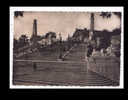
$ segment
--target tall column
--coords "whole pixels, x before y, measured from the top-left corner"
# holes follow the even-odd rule
[[[94,13],[91,13],[90,22],[91,20],[90,25],[90,31],[89,36],[89,40],[92,40],[92,38],[94,30]]]
[[[36,45],[37,38],[36,40],[37,36],[37,20],[35,18],[33,21],[33,30],[32,37],[32,41],[34,48]]]
[[[37,21],[38,20],[34,19],[33,24],[33,36],[37,36]]]
[[[37,20],[35,18],[33,21],[33,27],[31,39],[32,45],[32,49],[36,47],[37,45]]]

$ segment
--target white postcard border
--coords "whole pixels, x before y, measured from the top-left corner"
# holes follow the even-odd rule
[[[10,65],[9,69],[10,75],[9,74],[10,82],[10,89],[120,89],[124,88],[124,57],[123,59],[124,55],[124,46],[123,48],[124,44],[124,8],[121,6],[117,6],[119,7],[10,7]],[[18,85],[14,85],[12,84],[13,72],[13,38],[14,34],[13,36],[14,30],[14,11],[41,11],[46,12],[44,11],[49,12],[47,11],[54,12],[59,12],[57,11],[62,12],[100,12],[104,11],[109,12],[122,12],[121,25],[121,53],[120,62],[121,60],[120,67],[120,86],[30,86]]]

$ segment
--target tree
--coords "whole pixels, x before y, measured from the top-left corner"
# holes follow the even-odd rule
[[[23,17],[23,11],[16,11],[15,10],[14,15],[16,18],[19,16]]]
[[[111,16],[111,12],[101,12],[100,16],[102,16],[104,18],[110,18]]]
[[[24,45],[28,44],[28,37],[25,35],[21,35],[19,39],[19,42],[20,46],[24,46]]]
[[[76,28],[75,32],[74,32],[72,37],[76,40],[75,41],[83,42],[85,38],[89,36],[89,32],[86,28],[82,29],[80,29]]]
[[[107,48],[110,44],[110,39],[111,35],[110,37],[110,32],[106,31],[108,30],[104,30],[100,33],[102,33],[102,39],[100,39],[100,44],[98,48],[101,48],[99,49],[103,48]],[[110,18],[112,16],[112,12],[101,12],[100,15],[101,16],[104,18]],[[120,16],[120,14],[118,13],[113,13],[116,15]]]
[[[46,33],[45,37],[48,38],[48,37],[52,38],[56,38],[56,33],[54,32],[49,32],[47,33]]]
[[[47,34],[46,32],[45,38],[49,40],[48,41],[51,43],[49,44],[53,44],[55,41],[56,37],[56,33],[54,32],[48,32]]]
[[[121,12],[103,12],[99,15],[102,16],[104,18],[110,18],[112,15],[112,13],[116,15],[120,20],[121,23]],[[121,26],[120,27],[121,29]]]
[[[110,41],[112,40],[110,38],[112,37],[112,35],[120,35],[121,32],[121,26],[120,26],[120,29],[117,28],[113,30],[113,32],[109,33],[109,32],[103,31],[104,34],[104,40],[102,42],[106,42],[104,43],[106,49],[107,46],[110,46]],[[100,16],[102,16],[103,18],[110,18],[112,16],[112,14],[114,14],[119,17],[118,18],[120,18],[120,21],[121,21],[121,12],[102,12],[100,15]],[[109,33],[109,34],[108,33]]]
[[[114,12],[115,16],[116,14],[121,20],[121,12]]]

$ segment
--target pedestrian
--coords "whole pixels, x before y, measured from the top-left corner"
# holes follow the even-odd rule
[[[87,47],[87,50],[86,61],[89,61],[89,57],[90,57],[93,51],[93,48],[91,44],[89,43]]]
[[[37,66],[35,61],[33,64],[33,70],[36,71],[37,70]]]

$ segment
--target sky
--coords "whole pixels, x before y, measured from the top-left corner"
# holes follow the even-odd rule
[[[31,37],[32,33],[33,25],[33,20],[36,19],[37,19],[37,34],[40,35],[44,35],[48,32],[53,31],[51,32],[56,32],[58,38],[58,35],[60,32],[64,41],[67,37],[68,35],[68,33],[71,37],[76,28],[84,29],[85,28],[90,29],[90,13],[88,12],[24,12],[23,17],[22,16],[14,17],[14,37],[18,39],[22,34],[26,34],[29,37]],[[96,12],[98,13],[94,13],[94,19],[95,17],[94,24],[94,29],[97,30],[106,30],[111,31],[115,29],[120,27],[120,20],[117,16],[112,13],[112,16],[109,18],[104,18],[101,16],[98,15],[101,13]]]

